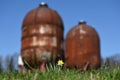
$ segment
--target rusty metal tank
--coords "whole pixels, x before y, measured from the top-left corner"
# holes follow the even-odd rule
[[[25,64],[30,66],[34,68],[37,68],[39,66],[40,62],[44,60],[44,61],[49,62],[54,62],[57,56],[59,56],[64,51],[63,48],[63,43],[64,39],[63,37],[64,27],[62,19],[60,15],[54,10],[48,7],[48,5],[44,3],[41,3],[40,6],[34,9],[29,12],[28,13],[25,17],[23,21],[22,28],[22,33],[21,52],[22,58]]]
[[[95,29],[92,27],[88,25],[87,25],[85,21],[80,21],[78,25],[74,26],[68,33],[66,39],[66,48],[65,52],[66,60],[66,66],[70,68],[76,68],[82,70],[90,69],[95,68],[99,68],[101,64],[100,48],[100,43],[99,36]]]

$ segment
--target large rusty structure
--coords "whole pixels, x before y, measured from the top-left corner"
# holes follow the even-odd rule
[[[63,37],[64,27],[63,22],[59,14],[54,10],[50,8],[49,8],[47,4],[41,3],[39,7],[32,10],[26,15],[23,21],[22,28],[22,36],[21,51],[21,55],[23,60],[26,66],[27,65],[28,65],[34,68],[35,68],[39,67],[41,62],[43,61],[48,62],[55,62],[55,59],[62,54],[64,50],[63,47],[63,43],[64,39]]]
[[[80,21],[78,25],[73,27],[68,33],[66,39],[66,49],[65,53],[66,61],[66,66],[70,68],[76,68],[82,70],[90,69],[95,68],[96,68],[100,67],[101,63],[100,48],[100,42],[98,34],[94,28],[88,25],[87,25],[85,21]]]

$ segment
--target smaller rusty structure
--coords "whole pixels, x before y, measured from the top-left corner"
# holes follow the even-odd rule
[[[86,24],[86,22],[82,20],[83,21],[80,21],[78,25],[73,27],[68,33],[66,39],[65,44],[66,42],[66,48],[65,52],[66,62],[65,60],[66,67],[72,68],[76,68],[82,70],[90,69],[95,68],[99,68],[101,64],[100,48],[100,43],[99,36],[95,29],[92,27]]]
[[[26,15],[23,21],[22,28],[22,33],[21,50],[21,55],[25,65],[28,67],[30,66],[33,68],[37,68],[40,67],[41,64],[44,63],[43,65],[47,62],[52,62],[54,63],[57,57],[59,57],[64,52],[63,45],[64,40],[63,36],[64,28],[63,22],[61,16],[54,10],[48,7],[49,6],[45,3],[41,3],[39,7],[32,10]],[[29,66],[28,65],[29,63]]]

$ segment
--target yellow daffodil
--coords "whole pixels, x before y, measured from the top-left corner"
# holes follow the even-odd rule
[[[62,66],[64,63],[62,60],[59,60],[57,65]]]

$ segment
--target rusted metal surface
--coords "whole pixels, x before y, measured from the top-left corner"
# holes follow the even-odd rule
[[[21,51],[22,59],[23,59],[25,64],[26,64],[25,61],[32,67],[36,68],[39,67],[41,61],[43,61],[43,60],[47,62],[54,62],[57,56],[64,52],[63,49],[63,40],[64,42],[63,36],[64,28],[62,20],[58,13],[47,6],[47,4],[41,4],[39,7],[32,10],[26,15],[23,21],[22,30],[22,36]]]
[[[100,42],[98,34],[93,27],[92,27],[88,25],[85,24],[87,23],[83,21],[81,22],[76,26],[71,29],[68,33],[66,39],[66,49],[65,53],[66,59],[66,66],[70,68],[77,68],[81,70],[87,69],[96,68],[100,67],[101,63],[100,48]]]

